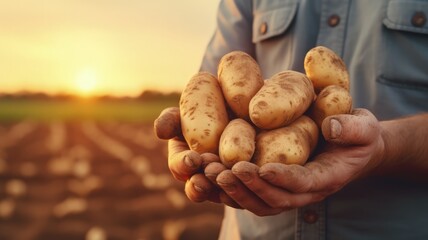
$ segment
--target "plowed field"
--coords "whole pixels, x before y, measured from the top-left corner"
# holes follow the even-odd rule
[[[191,203],[183,193],[183,184],[173,179],[168,170],[166,158],[166,142],[156,139],[150,124],[84,121],[69,122],[42,122],[20,121],[20,122],[0,124],[0,239],[11,240],[105,240],[124,239],[128,240],[185,239],[217,239],[223,212],[222,206],[211,203]]]

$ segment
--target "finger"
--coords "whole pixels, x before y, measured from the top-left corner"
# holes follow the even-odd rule
[[[380,129],[379,124],[376,118],[372,113],[365,109],[356,109],[350,114],[341,114],[328,117],[323,121],[322,126],[322,132],[325,139],[330,142],[342,145],[363,145],[371,143],[380,133]]]
[[[243,208],[248,210],[259,216],[264,216],[277,214],[281,212],[281,209],[274,209],[269,206],[242,184],[240,180],[233,174],[231,170],[224,170],[218,175],[217,180],[218,185],[222,188],[227,195],[234,200],[237,204]]]
[[[199,173],[200,174],[195,174],[186,182],[185,187],[185,192],[187,196],[191,201],[196,202],[202,202],[207,200],[213,202],[219,203],[220,201],[219,192],[220,192],[218,187],[217,187],[206,178],[203,174]]]
[[[305,193],[293,194],[286,190],[287,189],[280,188],[267,182],[258,176],[259,168],[257,165],[247,162],[239,162],[232,167],[233,174],[239,178],[244,185],[254,193],[268,205],[273,208],[287,210],[294,208],[303,206],[312,203],[313,199],[312,193]]]
[[[200,168],[202,161],[201,156],[197,152],[190,150],[186,142],[180,140],[175,138],[168,141],[168,166],[174,177],[178,180],[184,181],[190,178],[190,176],[197,172]]]
[[[207,165],[214,162],[220,162],[219,156],[215,154],[211,153],[203,153],[201,154],[202,164],[202,168],[206,168]]]
[[[206,177],[213,183],[216,185],[218,185],[216,180],[218,175],[223,171],[227,169],[222,163],[217,162],[213,162],[213,163],[208,164],[205,168],[204,172]]]
[[[264,180],[278,187],[289,190],[290,192],[299,193],[314,191],[313,186],[311,173],[310,170],[302,166],[293,164],[291,165],[287,165],[280,163],[269,163],[263,165],[259,170],[258,175]]]
[[[220,201],[226,205],[233,208],[240,209],[244,209],[229,196],[223,191],[220,191],[219,194]]]
[[[207,177],[203,179],[207,180],[208,179],[212,185],[215,185],[211,188],[216,189],[210,194],[211,196],[206,199],[215,202],[221,202],[231,207],[235,208],[242,209],[242,207],[220,189],[215,179],[220,172],[226,169],[226,167],[220,163],[216,162],[215,162],[208,165],[205,170],[207,172],[211,179]],[[207,189],[208,188],[201,185],[206,184],[208,184],[204,182],[200,184],[200,183],[197,182],[199,178],[199,174],[197,174],[189,180],[195,185],[198,186],[203,189]],[[189,186],[185,186],[189,188],[191,187]],[[203,156],[204,154],[200,155]]]
[[[337,191],[342,188],[345,184],[349,182],[353,175],[352,171],[353,167],[348,164],[342,162],[328,154],[321,154],[313,161],[308,163],[304,166],[296,165],[288,165],[277,163],[271,163],[263,165],[260,169],[259,176],[263,179],[274,185],[288,190],[294,193],[312,193],[313,194],[311,201],[320,201],[328,195]]]
[[[156,135],[158,138],[167,140],[181,135],[181,128],[180,115],[179,108],[177,107],[171,107],[163,110],[158,117],[154,122],[154,131]]]
[[[205,168],[204,173],[205,171],[205,175],[215,186],[219,187],[219,186],[216,181],[217,176],[223,171],[227,169],[222,163],[218,162],[213,162],[208,164]],[[230,206],[231,207],[239,209],[243,208],[238,204],[230,197],[223,191],[219,192],[220,201],[226,205]]]

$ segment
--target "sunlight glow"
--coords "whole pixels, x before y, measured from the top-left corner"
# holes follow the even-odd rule
[[[84,96],[88,96],[94,93],[95,90],[97,86],[97,76],[95,71],[91,69],[84,69],[77,74],[75,81],[75,87],[78,94]]]
[[[136,97],[148,89],[169,92],[182,90],[188,81],[199,69],[203,54],[215,28],[216,20],[215,16],[219,0],[209,1],[190,0],[186,1],[127,1],[123,4],[118,3],[122,1],[74,1],[66,0],[44,1],[18,0],[0,0],[0,93],[39,92],[50,94],[74,94],[91,97],[101,95],[124,96]]]

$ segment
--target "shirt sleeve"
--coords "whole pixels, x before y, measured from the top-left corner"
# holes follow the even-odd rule
[[[231,51],[238,50],[243,51],[254,57],[255,50],[252,41],[252,5],[251,1],[245,0],[222,0],[219,5],[217,16],[217,26],[213,36],[208,44],[201,64],[200,71],[207,71],[216,74],[217,72],[217,65],[222,56]]]

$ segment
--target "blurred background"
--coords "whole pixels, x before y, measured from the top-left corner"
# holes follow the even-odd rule
[[[222,206],[210,203],[191,203],[183,193],[183,183],[174,180],[168,171],[166,141],[158,140],[153,133],[153,122],[162,109],[169,106],[177,106],[180,93],[190,77],[198,71],[202,56],[215,27],[215,15],[219,0],[200,1],[196,0],[172,1],[104,0],[5,0],[0,3],[0,240],[22,240],[79,239],[90,240],[123,239],[217,239],[223,213]]]

